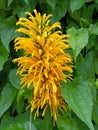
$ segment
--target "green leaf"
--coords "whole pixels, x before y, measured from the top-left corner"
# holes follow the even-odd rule
[[[98,73],[98,58],[95,58],[95,71],[97,75]]]
[[[7,84],[3,89],[1,93],[0,100],[0,118],[4,113],[12,104],[16,95],[16,91],[17,92],[15,88],[14,88],[9,84]]]
[[[89,34],[88,36],[88,32],[85,28],[77,29],[76,29],[73,27],[69,29],[68,28],[67,32],[70,37],[69,42],[71,45],[74,52],[74,58],[76,62],[77,57],[80,52],[88,42]]]
[[[88,6],[86,3],[82,8],[82,11],[80,10],[82,14],[81,15],[81,21],[79,21],[79,23],[81,26],[82,27],[86,27],[87,29],[90,24],[91,24],[94,11],[95,7],[95,4],[92,4]]]
[[[29,12],[33,12],[33,10],[35,7],[37,3],[37,0],[24,0],[25,2],[25,3],[29,6],[25,7],[25,9],[31,11]]]
[[[12,2],[14,0],[8,0],[8,7]]]
[[[35,126],[31,123],[31,125],[29,121],[25,122],[17,122],[19,121],[13,123],[6,125],[8,126],[3,126],[5,127],[0,129],[1,130],[29,130],[31,126],[31,130],[37,130]]]
[[[6,0],[0,0],[0,8],[1,10],[6,8],[7,2]],[[1,13],[0,15],[1,17]]]
[[[22,113],[22,112],[24,109],[25,103],[23,97],[20,101],[19,99],[19,102],[15,103],[16,107],[15,105],[15,109],[16,109],[18,114]]]
[[[67,6],[65,1],[57,1],[55,6],[56,7],[52,9],[53,18],[52,16],[51,20],[52,18],[52,22],[60,21],[61,18],[64,17],[67,11],[67,7],[65,6]]]
[[[19,18],[24,17],[26,17],[25,12],[30,10],[27,8],[20,7],[16,7],[13,11],[13,14],[18,16]]]
[[[87,53],[85,57],[81,56],[83,55],[78,56],[76,63],[76,70],[78,74],[79,75],[80,75],[87,78],[91,80],[92,78],[95,74],[95,66],[94,61],[95,63],[94,59],[94,55],[92,51],[91,51]]]
[[[11,124],[5,127],[4,130],[29,130],[31,126],[31,129],[33,130],[37,130],[33,124],[32,123],[30,127],[30,122],[26,122],[20,123],[16,122],[18,123]],[[2,128],[2,130],[3,130],[3,129]]]
[[[90,24],[89,29],[88,28],[89,33],[96,35],[98,35],[98,23],[94,24]]]
[[[16,125],[17,121],[19,123],[21,123],[29,121],[30,112],[27,111],[23,113],[19,115],[18,115],[15,117],[11,117],[7,120],[6,118],[6,121],[1,122],[0,126],[0,130],[5,130],[6,127],[10,127],[8,126],[11,125],[15,123]]]
[[[96,100],[97,93],[96,84],[94,80],[92,78],[92,83],[90,80],[89,85],[89,86],[91,90],[91,93],[93,98],[93,102],[97,101]]]
[[[96,0],[95,8],[98,13],[98,0]]]
[[[89,128],[88,128],[86,124],[85,126],[85,123],[78,119],[76,119],[76,121],[78,125],[79,130],[89,130]]]
[[[98,125],[98,96],[96,100],[94,103],[93,110],[92,117],[95,123]]]
[[[72,12],[81,8],[86,2],[90,2],[92,0],[71,0],[70,4],[70,8]]]
[[[96,4],[97,2],[98,4],[98,0],[94,0]]]
[[[29,0],[24,0],[24,1],[28,6],[29,4]]]
[[[15,74],[17,73],[17,70],[15,69],[11,69],[9,73],[9,80],[13,87],[15,87],[17,89],[21,88],[20,87],[20,80],[19,75]]]
[[[3,45],[4,45],[8,52],[9,52],[9,44],[11,41],[12,40],[17,36],[17,33],[15,33],[16,25],[16,19],[12,16],[9,18],[4,20],[2,24],[1,22],[2,26],[1,24],[1,33],[0,31],[1,35],[1,40]],[[6,37],[5,35],[6,33]]]
[[[98,57],[98,52],[97,54],[98,50],[98,36],[96,36],[96,40],[94,41],[95,43],[95,51],[96,49],[95,54],[98,59],[97,55]]]
[[[95,127],[95,130],[98,130],[98,125],[95,125],[94,129]]]
[[[97,78],[95,83],[98,90],[98,78]]]
[[[8,53],[5,47],[0,43],[0,70],[4,69],[3,68],[4,63],[7,61],[8,57]]]
[[[64,97],[66,102],[67,102],[70,107],[81,120],[91,129],[89,130],[94,130],[91,120],[92,110],[93,103],[92,100],[92,95],[89,87],[89,83],[88,80],[81,78],[83,77],[79,77],[75,79],[71,82],[66,83],[68,84],[63,84],[62,87],[62,93]]]
[[[40,130],[53,130],[53,121],[51,117],[51,113],[49,109],[47,109],[46,114],[45,112],[44,119],[42,120],[38,120],[34,122],[36,123],[34,123],[36,127]],[[36,124],[37,123],[39,124]]]
[[[78,130],[78,128],[77,124],[75,120],[71,118],[69,118],[65,115],[61,116],[59,116],[57,122],[58,130],[72,130],[70,129],[74,130]]]
[[[56,2],[56,0],[46,0],[47,3],[53,8],[55,8]]]
[[[35,120],[33,119],[34,115],[32,115],[32,119],[30,123],[30,111],[27,111],[23,113],[18,115],[17,116],[5,121],[6,122],[1,123],[0,126],[0,130],[29,130],[31,125],[31,130],[42,130],[44,129],[40,129],[42,124],[44,126],[46,125],[44,121],[45,120],[37,119]],[[51,130],[50,127],[49,130]],[[46,127],[42,127],[44,128]],[[45,130],[47,130],[46,128]]]
[[[25,12],[31,12],[32,13],[37,3],[37,0],[24,0],[24,6],[20,6],[22,7],[18,6],[13,10],[13,14],[18,16],[19,18],[23,17],[27,17],[26,16]]]
[[[95,35],[91,35],[89,38],[89,39],[88,43],[86,47],[87,51],[96,45],[94,44],[97,44],[97,36]]]

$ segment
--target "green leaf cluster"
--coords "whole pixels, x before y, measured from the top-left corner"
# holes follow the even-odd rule
[[[0,0],[0,130],[98,130],[98,0]],[[32,94],[33,88],[31,85],[29,90],[25,88],[21,89],[20,81],[20,77],[16,74],[17,66],[12,63],[12,59],[22,55],[24,51],[15,52],[14,47],[14,39],[22,34],[15,33],[16,28],[16,23],[20,17],[26,17],[25,12],[29,10],[32,14],[34,9],[36,9],[43,14],[43,13],[52,14],[51,23],[58,21],[60,21],[62,28],[62,32],[71,36],[68,38],[71,48],[68,52],[72,55],[73,60],[74,64],[73,73],[73,81],[68,80],[67,83],[61,83],[61,91],[65,101],[68,105],[69,109],[63,114],[58,112],[58,120],[54,126],[51,116],[50,110],[46,111],[45,117],[41,117],[41,115],[35,120],[33,119],[34,113],[30,114],[30,111],[25,109],[32,98]]]

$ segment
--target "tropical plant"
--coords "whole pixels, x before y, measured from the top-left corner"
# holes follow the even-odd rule
[[[0,3],[0,130],[71,130],[98,130],[98,71],[98,0],[1,0]],[[28,15],[25,14],[26,11]]]

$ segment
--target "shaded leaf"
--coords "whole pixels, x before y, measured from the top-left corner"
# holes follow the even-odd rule
[[[15,130],[13,129],[18,130],[29,130],[30,122],[30,113],[31,112],[27,111],[26,112],[19,115],[15,117],[10,119],[11,120],[8,120],[0,125],[0,130]],[[42,119],[38,119],[34,120],[34,114],[32,114],[31,126],[32,130],[44,130],[42,129],[48,130],[52,130],[50,125],[50,127],[49,128],[50,121],[50,117],[47,116],[51,116],[49,115],[44,117],[47,118],[45,117],[49,117],[46,119],[48,120],[44,119],[46,120]]]
[[[37,3],[37,0],[24,0],[25,2],[28,6],[24,8],[27,10],[33,12],[33,10],[35,7]]]
[[[13,10],[13,14],[16,15],[20,18],[21,17],[26,17],[26,16],[25,12],[29,12],[28,11],[32,13],[37,3],[37,0],[24,0],[25,4],[26,5],[22,7],[18,6]]]
[[[52,16],[51,20],[52,18],[52,22],[54,22],[58,21],[63,17],[64,17],[67,11],[67,7],[65,6],[67,6],[65,1],[57,1],[55,6],[56,7],[52,9],[53,18]]]
[[[76,121],[78,125],[78,129],[81,130],[90,130],[85,123],[78,119],[76,119]]]
[[[70,107],[81,120],[92,130],[94,130],[91,120],[92,110],[93,103],[92,100],[92,95],[89,87],[89,83],[88,80],[83,79],[82,77],[79,77],[75,79],[71,82],[66,83],[68,84],[63,84],[62,87],[62,93],[66,101]]]
[[[55,8],[56,2],[56,0],[46,0],[47,3],[53,8]]]
[[[89,34],[88,36],[88,32],[85,28],[77,29],[76,29],[73,27],[69,29],[68,28],[67,32],[70,37],[69,42],[71,45],[74,52],[74,58],[76,62],[77,57],[80,52],[88,42]]]
[[[45,130],[53,130],[53,122],[51,116],[50,110],[48,108],[46,112],[43,120],[39,120],[37,121],[38,124],[36,124],[36,120],[34,124],[36,124],[35,126],[39,129],[41,130],[45,129]],[[40,123],[40,124],[39,123]],[[39,125],[38,125],[39,124]]]
[[[8,53],[5,47],[1,44],[0,45],[0,70],[4,69],[3,68],[4,63],[7,61],[8,57]]]
[[[80,23],[81,21],[81,26],[84,27],[88,27],[89,25],[92,21],[93,14],[94,12],[95,4],[92,4],[88,6],[85,4],[82,8],[82,17]]]
[[[29,0],[24,0],[24,1],[28,6],[29,4]]]
[[[18,73],[16,71],[18,70],[14,69],[11,69],[9,73],[9,80],[13,87],[15,87],[17,89],[21,88],[20,87],[20,80],[19,75],[15,74]]]
[[[27,111],[13,118],[10,117],[10,119],[5,121],[0,124],[0,130],[3,130],[10,125],[11,125],[18,122],[19,123],[25,122],[29,121],[29,117],[30,113]]]
[[[96,86],[98,90],[98,77],[96,80]]]
[[[1,93],[0,100],[0,118],[4,113],[12,104],[15,98],[16,94],[16,92],[17,92],[15,88],[14,88],[9,84],[7,84],[3,89]]]
[[[8,0],[8,7],[10,5],[13,0]]]
[[[61,116],[59,116],[57,122],[58,130],[72,130],[70,129],[75,130],[79,130],[77,124],[75,120],[71,118],[69,118],[65,115]]]
[[[4,20],[1,28],[1,33],[0,31],[1,35],[1,40],[3,45],[4,45],[8,52],[9,52],[9,44],[11,41],[12,40],[17,36],[17,33],[15,33],[16,25],[16,19],[12,16],[6,20]]]
[[[98,0],[95,0],[95,3],[98,3]]]
[[[76,64],[76,68],[78,75],[80,75],[84,77],[86,77],[91,80],[92,78],[95,74],[95,66],[94,61],[95,63],[94,59],[94,55],[92,51],[91,51],[87,53],[85,57],[84,58],[81,54],[77,59]]]
[[[94,121],[98,126],[98,96],[95,102],[93,107],[93,111],[92,116]]]
[[[89,39],[88,43],[86,47],[87,51],[96,45],[94,44],[97,44],[97,39],[96,35],[91,35],[89,38]]]
[[[98,74],[98,58],[95,58],[95,73]]]
[[[13,10],[13,14],[18,16],[19,18],[22,17],[26,17],[25,12],[30,10],[28,8],[18,7]]]
[[[95,125],[94,129],[95,127],[95,130],[98,130],[98,125]]]
[[[70,4],[70,8],[72,12],[81,8],[86,2],[90,2],[92,0],[77,0],[79,1],[75,0],[71,0]]]
[[[31,123],[31,125],[29,121],[25,122],[20,122],[19,124],[18,120],[15,124],[15,122],[11,124],[9,124],[3,128],[1,129],[0,130],[29,130],[31,126],[31,130],[37,130],[35,126]]]
[[[98,23],[96,24],[90,24],[88,31],[89,29],[89,33],[96,35],[98,35]]]
[[[0,0],[0,9],[5,9],[6,5],[7,5],[7,1],[5,0]],[[1,17],[1,13],[0,15]]]

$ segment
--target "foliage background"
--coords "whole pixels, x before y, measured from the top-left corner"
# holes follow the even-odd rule
[[[98,0],[0,0],[0,130],[98,130],[98,89],[97,91],[98,85]],[[19,76],[15,74],[17,66],[12,63],[12,59],[18,56],[21,56],[22,52],[16,53],[14,49],[14,38],[20,35],[20,34],[15,33],[16,23],[20,17],[25,17],[25,11],[30,11],[32,14],[34,8],[35,8],[42,13],[46,13],[48,14],[52,12],[53,16],[51,19],[51,23],[58,21],[60,21],[62,26],[62,32],[70,35],[70,39],[69,39],[72,49],[68,50],[73,57],[75,66],[73,76],[73,81],[69,81],[65,84],[66,83],[62,83],[61,87],[62,91],[62,95],[63,95],[70,108],[64,115],[60,114],[58,115],[58,119],[56,125],[54,126],[50,115],[50,111],[48,110],[43,119],[40,115],[36,120],[33,120],[33,112],[31,116],[29,110],[26,110],[26,106],[28,105],[28,101],[31,97],[32,92],[31,90],[21,89]]]

